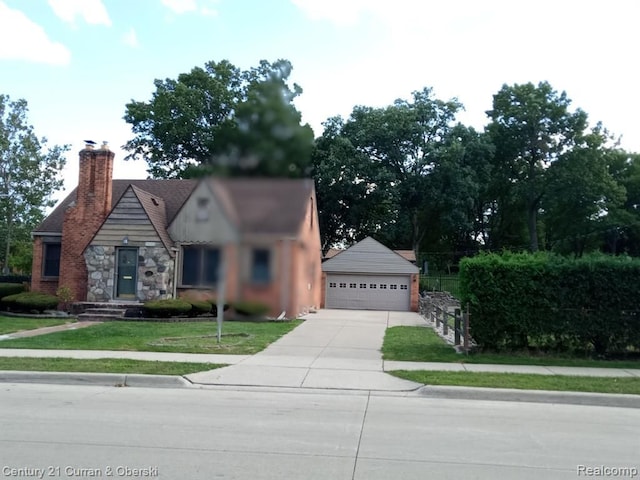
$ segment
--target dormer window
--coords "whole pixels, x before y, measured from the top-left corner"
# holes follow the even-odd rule
[[[196,221],[203,222],[209,220],[209,208],[208,210],[209,202],[209,198],[203,197],[197,198],[197,204]]]

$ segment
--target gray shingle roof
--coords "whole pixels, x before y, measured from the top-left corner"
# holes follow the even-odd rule
[[[313,180],[307,179],[262,179],[255,178],[217,179],[203,180],[211,182],[213,188],[232,222],[237,224],[240,231],[246,234],[297,236],[303,219],[305,218],[308,201],[314,190]],[[139,197],[156,228],[161,224],[160,209],[151,203],[151,198],[161,199],[164,203],[165,215],[164,226],[170,224],[182,206],[192,193],[199,181],[171,179],[167,180],[125,180],[115,179],[112,184],[112,209],[130,184],[137,188],[136,193],[143,192]],[[34,234],[43,233],[61,233],[65,211],[76,199],[75,188],[48,217],[35,229]]]
[[[333,256],[322,264],[322,271],[329,273],[349,273],[372,274],[411,274],[418,273],[419,269],[402,256],[370,237],[366,238]]]
[[[178,180],[174,179],[164,180],[133,180],[117,179],[112,181],[112,209],[120,199],[129,185],[133,185],[152,195],[158,196],[164,200],[166,212],[167,222],[173,219],[180,208],[190,195],[198,182],[197,180]],[[34,231],[34,233],[42,232],[51,233],[61,233],[65,211],[76,199],[77,189],[74,189],[51,213]]]

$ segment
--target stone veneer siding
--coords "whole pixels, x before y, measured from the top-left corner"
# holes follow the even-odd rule
[[[138,247],[138,262],[136,299],[140,301],[171,298],[173,293],[174,261],[164,247]],[[91,245],[86,250],[84,255],[88,272],[88,281],[87,302],[107,302],[113,299],[115,295],[116,261],[116,247],[108,246],[97,246]]]

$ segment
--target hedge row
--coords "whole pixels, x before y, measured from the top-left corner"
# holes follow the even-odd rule
[[[598,355],[623,352],[631,348],[640,349],[640,261],[626,257],[595,255],[572,259],[544,253],[532,254],[517,254],[505,253],[482,255],[462,260],[460,266],[461,302],[470,304],[472,315],[470,325],[472,337],[482,347],[490,349],[524,349],[532,346],[559,351],[591,349]]]
[[[168,318],[168,317],[185,315],[193,317],[200,315],[209,314],[217,315],[217,305],[215,300],[210,301],[183,299],[167,299],[161,300],[146,301],[144,305],[145,315],[152,317]],[[226,311],[232,306],[238,315],[250,316],[262,316],[267,314],[269,310],[268,306],[259,302],[237,302],[233,304],[224,304],[224,310]]]
[[[18,283],[0,283],[0,299],[7,296],[16,294],[24,292],[25,288],[24,284]]]
[[[41,313],[46,310],[53,310],[57,308],[59,300],[56,296],[46,294],[37,292],[24,292],[11,295],[4,296],[0,301],[4,309],[14,312],[23,312],[30,313],[34,311]]]

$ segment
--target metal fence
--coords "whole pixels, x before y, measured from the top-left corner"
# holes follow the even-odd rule
[[[0,283],[17,283],[30,282],[31,278],[29,275],[0,275]]]
[[[451,293],[454,297],[459,298],[460,290],[460,283],[458,275],[447,275],[444,274],[440,275],[420,275],[420,287],[421,291],[443,291]]]

